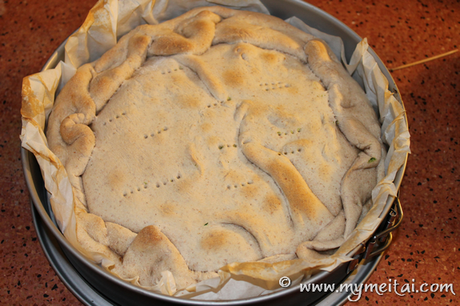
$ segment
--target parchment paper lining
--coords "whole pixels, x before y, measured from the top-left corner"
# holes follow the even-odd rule
[[[194,7],[216,5],[224,5],[232,8],[268,13],[267,9],[257,0],[240,0],[236,1],[224,0],[162,0],[158,1],[146,0],[131,1],[101,0],[91,10],[83,25],[68,40],[65,46],[65,61],[58,64],[56,68],[41,72],[24,78],[22,94],[23,98],[21,139],[23,147],[34,154],[40,166],[50,198],[50,202],[59,227],[71,244],[83,253],[91,260],[105,266],[105,259],[95,254],[90,254],[82,248],[76,240],[74,206],[72,188],[62,165],[53,153],[49,150],[44,132],[45,122],[52,108],[55,95],[74,74],[77,68],[83,64],[95,60],[117,43],[118,38],[137,26],[145,23],[154,24],[179,16]],[[187,296],[194,299],[221,300],[247,298],[271,293],[279,289],[278,279],[283,276],[290,276],[294,285],[314,271],[321,270],[331,271],[342,263],[351,259],[348,255],[362,242],[367,240],[381,222],[382,214],[389,197],[395,197],[397,192],[394,182],[398,170],[404,165],[409,150],[410,138],[403,108],[388,89],[388,81],[369,52],[366,38],[358,44],[348,64],[345,59],[342,39],[321,32],[308,26],[295,16],[286,20],[290,24],[327,42],[337,57],[341,59],[350,74],[364,85],[366,94],[380,117],[382,141],[389,147],[385,162],[385,177],[372,191],[373,207],[361,221],[346,242],[330,257],[308,262],[298,259],[271,264],[259,263],[265,266],[266,272],[264,279],[253,280],[243,264],[232,264],[219,271],[220,278],[208,280],[177,293],[171,273],[165,271],[159,284],[150,290],[170,295]]]

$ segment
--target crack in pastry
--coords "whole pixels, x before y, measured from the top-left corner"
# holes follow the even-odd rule
[[[155,286],[164,271],[172,272],[178,288],[184,288],[204,279],[216,276],[216,271],[227,264],[315,257],[312,249],[323,250],[337,248],[354,228],[376,182],[382,147],[379,138],[379,125],[373,110],[359,86],[346,72],[326,45],[307,34],[274,17],[251,12],[237,11],[217,6],[192,10],[181,16],[157,25],[143,25],[122,37],[118,44],[93,63],[82,66],[61,92],[49,120],[48,136],[51,148],[63,162],[70,177],[77,201],[78,239],[89,252],[100,254],[102,264],[121,277],[147,288]]]

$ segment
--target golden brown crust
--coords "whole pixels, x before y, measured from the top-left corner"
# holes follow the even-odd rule
[[[223,7],[196,8],[179,17],[158,25],[143,25],[127,34],[96,62],[82,66],[61,92],[49,120],[48,134],[50,147],[65,165],[77,198],[77,237],[89,252],[101,253],[112,262],[111,270],[125,279],[137,279],[138,284],[149,288],[155,285],[165,270],[172,273],[180,289],[215,275],[217,269],[233,262],[274,261],[286,258],[311,256],[309,249],[321,250],[337,247],[355,226],[375,182],[381,149],[378,122],[363,92],[320,41],[274,17],[256,13],[231,10]],[[245,266],[248,271],[264,269],[268,263]]]

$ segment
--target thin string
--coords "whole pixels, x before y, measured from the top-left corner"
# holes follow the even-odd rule
[[[456,49],[442,54],[441,54],[431,57],[419,61],[404,65],[394,68],[389,68],[390,72],[406,68],[420,64],[437,59],[443,57],[450,55],[459,51]]]

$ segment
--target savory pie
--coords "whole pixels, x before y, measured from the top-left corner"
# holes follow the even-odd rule
[[[321,251],[338,247],[355,227],[366,205],[370,205],[371,190],[377,183],[377,167],[381,159],[380,126],[375,113],[361,88],[349,75],[323,42],[275,17],[262,14],[214,6],[194,9],[176,18],[157,25],[142,25],[122,37],[118,44],[96,61],[80,67],[58,96],[49,120],[47,135],[50,147],[66,168],[74,191],[78,242],[116,275],[145,287],[155,286],[164,271],[171,271],[178,288],[184,288],[201,280],[216,276],[219,268],[234,262],[269,262],[297,258],[308,259],[311,249]]]

